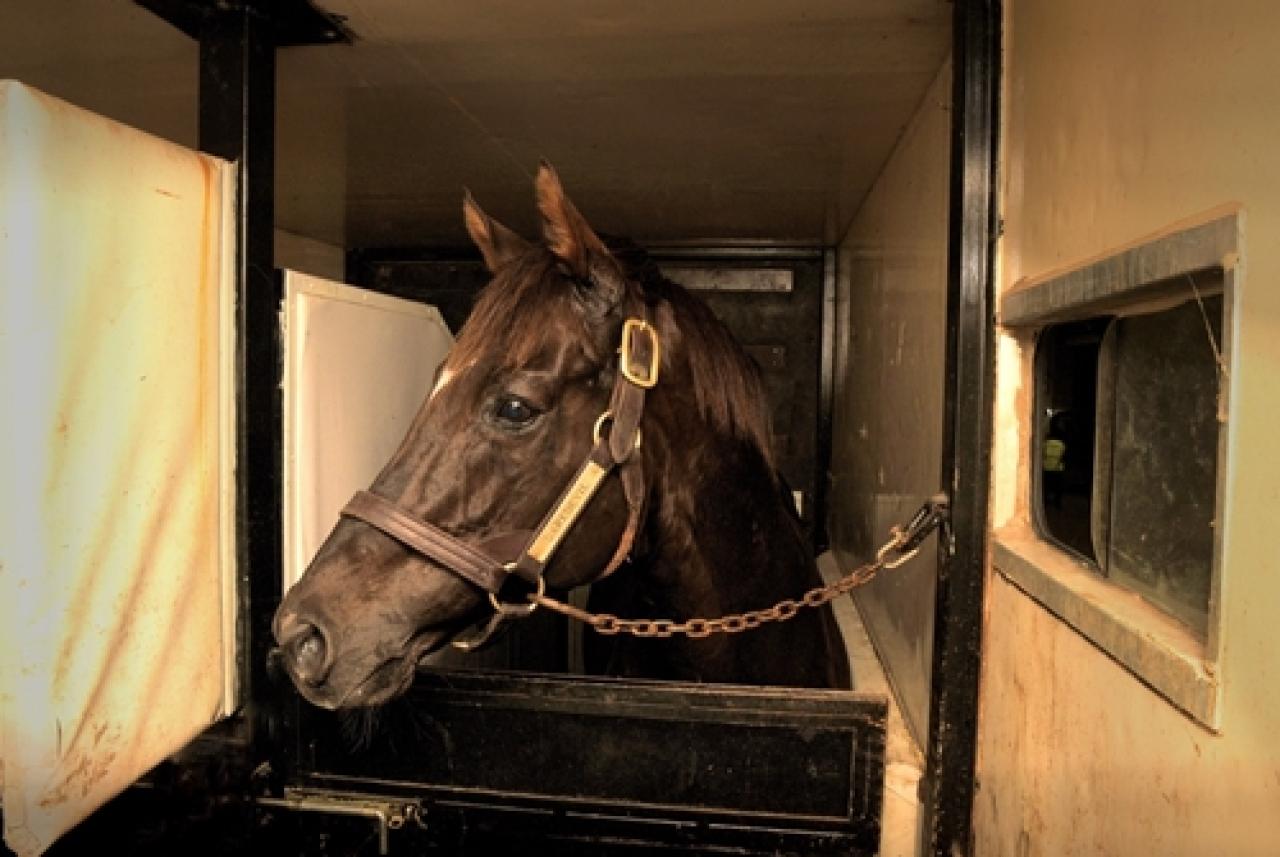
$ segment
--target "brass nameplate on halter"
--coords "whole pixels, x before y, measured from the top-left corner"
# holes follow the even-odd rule
[[[529,548],[527,554],[540,564],[545,564],[593,496],[608,471],[595,462],[588,460],[577,476],[574,482],[563,496]]]

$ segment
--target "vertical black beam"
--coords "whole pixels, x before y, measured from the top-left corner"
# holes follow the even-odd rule
[[[937,585],[924,827],[929,853],[950,857],[971,853],[984,585],[987,553],[989,467],[993,401],[993,260],[997,218],[994,189],[997,146],[1001,10],[999,0],[960,0],[955,6],[953,30],[953,103],[946,388],[942,484],[949,486],[953,512],[954,551],[940,539],[939,577]]]
[[[273,259],[274,201],[275,47],[272,22],[249,3],[226,6],[204,18],[200,31],[199,146],[202,151],[239,163],[237,208],[235,381],[237,389],[236,441],[237,449],[237,552],[239,607],[237,650],[240,654],[241,699],[253,702],[264,697],[270,617],[281,593],[282,404],[279,386],[282,361],[277,319],[280,295]],[[242,723],[251,741],[258,736],[254,715],[259,709],[251,704]]]

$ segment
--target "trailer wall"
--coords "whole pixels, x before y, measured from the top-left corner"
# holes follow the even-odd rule
[[[887,537],[890,526],[905,521],[923,500],[939,490],[944,394],[951,83],[950,61],[943,65],[838,248],[835,391],[829,530],[834,553],[846,570],[866,560]],[[858,607],[917,741],[927,733],[936,556],[931,540],[915,559],[856,592]]]
[[[1220,637],[1212,667],[1221,683],[1218,733],[1186,715],[1013,583],[996,563],[988,587],[980,722],[974,853],[985,855],[1144,854],[1274,854],[1280,843],[1280,751],[1280,669],[1275,632],[1280,606],[1280,557],[1274,539],[1280,468],[1275,441],[1280,397],[1280,161],[1274,156],[1280,125],[1277,57],[1280,53],[1280,6],[1263,2],[1204,3],[1193,1],[1007,0],[1005,45],[998,289],[1075,264],[1224,204],[1239,204],[1244,248],[1237,265],[1227,464],[1222,540]],[[1031,384],[1028,337],[1004,334],[999,345],[993,503],[995,537],[1026,520]]]

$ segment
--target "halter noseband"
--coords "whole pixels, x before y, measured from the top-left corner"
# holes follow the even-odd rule
[[[638,531],[644,502],[644,485],[640,455],[642,418],[646,391],[657,384],[662,352],[656,331],[643,308],[637,317],[626,318],[622,327],[618,370],[608,408],[597,418],[593,431],[593,447],[577,473],[535,530],[503,533],[476,545],[465,542],[433,524],[415,517],[394,502],[365,490],[356,493],[340,514],[365,522],[488,593],[498,619],[529,614],[537,604],[508,604],[496,596],[512,575],[521,578],[541,595],[545,588],[544,571],[558,547],[591,501],[609,473],[618,467],[629,511],[627,524],[614,555],[600,578],[610,575],[627,557]],[[459,648],[478,648],[496,629],[498,622],[491,622],[480,640],[461,644]],[[519,551],[515,560],[503,561],[497,557],[512,555],[517,546]]]

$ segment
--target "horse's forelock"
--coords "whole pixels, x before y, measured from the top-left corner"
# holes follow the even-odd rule
[[[480,362],[509,366],[525,364],[535,357],[556,334],[563,333],[567,321],[573,333],[586,337],[586,329],[572,310],[573,285],[557,268],[554,258],[544,250],[535,250],[503,266],[481,293],[446,363],[447,368],[456,372]]]

